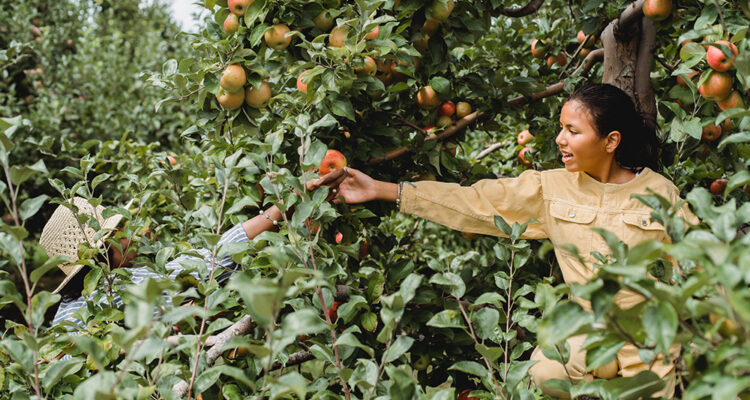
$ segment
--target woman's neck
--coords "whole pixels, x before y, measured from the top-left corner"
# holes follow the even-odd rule
[[[601,183],[618,184],[624,184],[635,178],[636,174],[632,170],[621,167],[615,161],[610,167],[601,169],[601,170],[594,172],[585,172],[590,176]]]

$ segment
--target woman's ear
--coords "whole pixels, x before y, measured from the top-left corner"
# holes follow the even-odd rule
[[[621,133],[618,131],[611,131],[607,136],[606,141],[605,148],[608,153],[614,153],[616,149],[619,145],[621,141]]]

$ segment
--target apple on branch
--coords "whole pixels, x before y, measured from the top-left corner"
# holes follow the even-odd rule
[[[229,33],[229,34],[237,32],[239,27],[239,18],[236,14],[232,13],[230,13],[226,18],[223,24],[223,29],[224,27],[225,32]]]
[[[449,101],[446,101],[441,104],[438,111],[441,116],[447,116],[449,117],[453,115],[456,111],[456,106],[453,102]]]
[[[292,38],[287,36],[290,31],[289,26],[282,24],[275,24],[264,33],[264,39],[268,46],[274,49],[278,50],[282,50],[288,47],[291,42]]]
[[[244,15],[247,10],[252,4],[254,0],[228,0],[227,5],[231,12],[236,15],[240,16]]]
[[[672,9],[672,0],[645,0],[642,8],[644,15],[654,21],[661,21],[669,17],[671,13]]]
[[[232,92],[236,92],[241,90],[246,82],[246,74],[243,67],[238,64],[232,64],[227,67],[222,74],[220,81],[220,86],[227,91]]]
[[[528,131],[530,130],[522,130],[517,136],[517,140],[518,144],[523,145],[524,145],[534,140],[535,137]]]
[[[735,59],[738,54],[738,49],[734,44],[728,41],[718,41],[708,47],[706,54],[706,59],[710,67],[716,71],[721,72],[729,70],[732,66]],[[723,48],[728,49],[731,55],[731,58],[726,55]]]
[[[319,167],[319,171],[321,176],[325,175],[331,172],[342,168],[347,166],[347,161],[344,155],[340,152],[336,150],[327,150],[327,151]]]
[[[472,109],[470,104],[466,102],[458,102],[456,106],[456,114],[457,118],[463,118],[468,115],[472,112]]]
[[[253,85],[249,86],[246,90],[245,96],[245,100],[246,104],[254,108],[261,108],[265,106],[272,95],[272,92],[269,84],[263,81],[257,89]]]
[[[438,95],[435,91],[431,86],[428,85],[423,87],[418,91],[417,96],[417,102],[420,108],[427,109],[432,109],[438,106],[441,101]]]

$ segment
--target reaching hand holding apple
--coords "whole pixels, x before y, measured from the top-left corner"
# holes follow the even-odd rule
[[[342,181],[338,188],[339,195],[342,197],[344,202],[348,204],[356,204],[376,200],[382,200],[395,202],[398,195],[398,185],[394,183],[379,181],[358,170],[347,167],[343,169],[347,172],[346,178]],[[335,199],[334,203],[340,203],[340,199]]]

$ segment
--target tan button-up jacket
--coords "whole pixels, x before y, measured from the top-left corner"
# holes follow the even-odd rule
[[[499,236],[505,236],[494,224],[494,216],[500,215],[509,223],[525,223],[532,219],[538,221],[529,225],[523,237],[529,239],[549,238],[555,247],[555,253],[566,283],[586,283],[593,275],[594,251],[608,256],[611,252],[601,236],[590,228],[601,228],[610,231],[630,247],[649,239],[670,241],[662,225],[650,219],[650,208],[631,196],[633,194],[648,194],[647,188],[665,197],[674,204],[680,201],[679,191],[672,182],[646,167],[642,172],[625,184],[602,184],[583,172],[569,172],[564,169],[543,171],[527,170],[518,177],[479,181],[471,186],[463,187],[457,184],[425,181],[402,185],[400,211],[416,215],[460,231]],[[620,292],[616,298],[616,303],[625,309],[643,301],[641,297],[631,292]],[[698,220],[685,204],[677,214],[692,224],[698,224]],[[584,265],[561,247],[567,244],[576,245]]]

